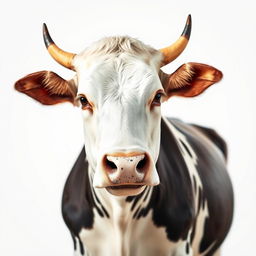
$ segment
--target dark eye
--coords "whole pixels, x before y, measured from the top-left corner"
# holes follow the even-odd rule
[[[156,106],[160,106],[161,104],[161,99],[163,94],[161,93],[157,93],[154,98],[152,104]]]
[[[87,99],[88,98],[82,97],[80,97],[80,101],[82,105],[85,105],[89,103]]]
[[[79,99],[79,100],[81,104],[83,109],[92,109],[92,106],[91,105],[85,96],[81,96]]]

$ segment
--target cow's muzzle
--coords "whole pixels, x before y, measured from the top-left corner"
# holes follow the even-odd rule
[[[104,155],[104,156],[99,167],[97,168],[94,179],[94,186],[100,188],[106,188],[111,194],[120,196],[125,195],[135,195],[140,193],[144,190],[145,186],[154,186],[159,184],[159,178],[153,161],[149,154],[142,152],[128,152],[130,153],[116,152],[118,153],[108,154]]]

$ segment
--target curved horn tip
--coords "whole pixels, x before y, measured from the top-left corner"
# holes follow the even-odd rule
[[[43,37],[46,48],[48,49],[48,47],[52,44],[54,44],[54,42],[51,37],[48,30],[47,26],[44,22],[43,24]]]
[[[185,27],[181,35],[182,36],[183,36],[188,40],[189,40],[191,32],[192,24],[192,22],[191,15],[189,14],[187,19]]]

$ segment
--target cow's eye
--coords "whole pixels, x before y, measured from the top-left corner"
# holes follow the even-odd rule
[[[160,106],[161,104],[161,99],[163,95],[163,93],[160,93],[160,92],[156,94],[152,102],[152,105],[156,106]]]
[[[80,96],[80,101],[82,105],[85,105],[89,103],[87,99],[87,98],[82,96],[81,98]]]
[[[91,111],[92,107],[91,105],[85,96],[81,96],[80,95],[79,100],[82,106],[82,109],[90,109]]]

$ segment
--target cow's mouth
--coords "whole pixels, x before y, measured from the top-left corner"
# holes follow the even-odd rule
[[[145,186],[146,185],[132,185],[127,184],[123,185],[119,185],[111,186],[106,187],[107,191],[112,194],[118,196],[126,196],[137,195],[141,193],[144,190]]]
[[[117,189],[136,189],[141,187],[144,185],[122,185],[118,186],[111,186],[108,188],[116,190]]]

